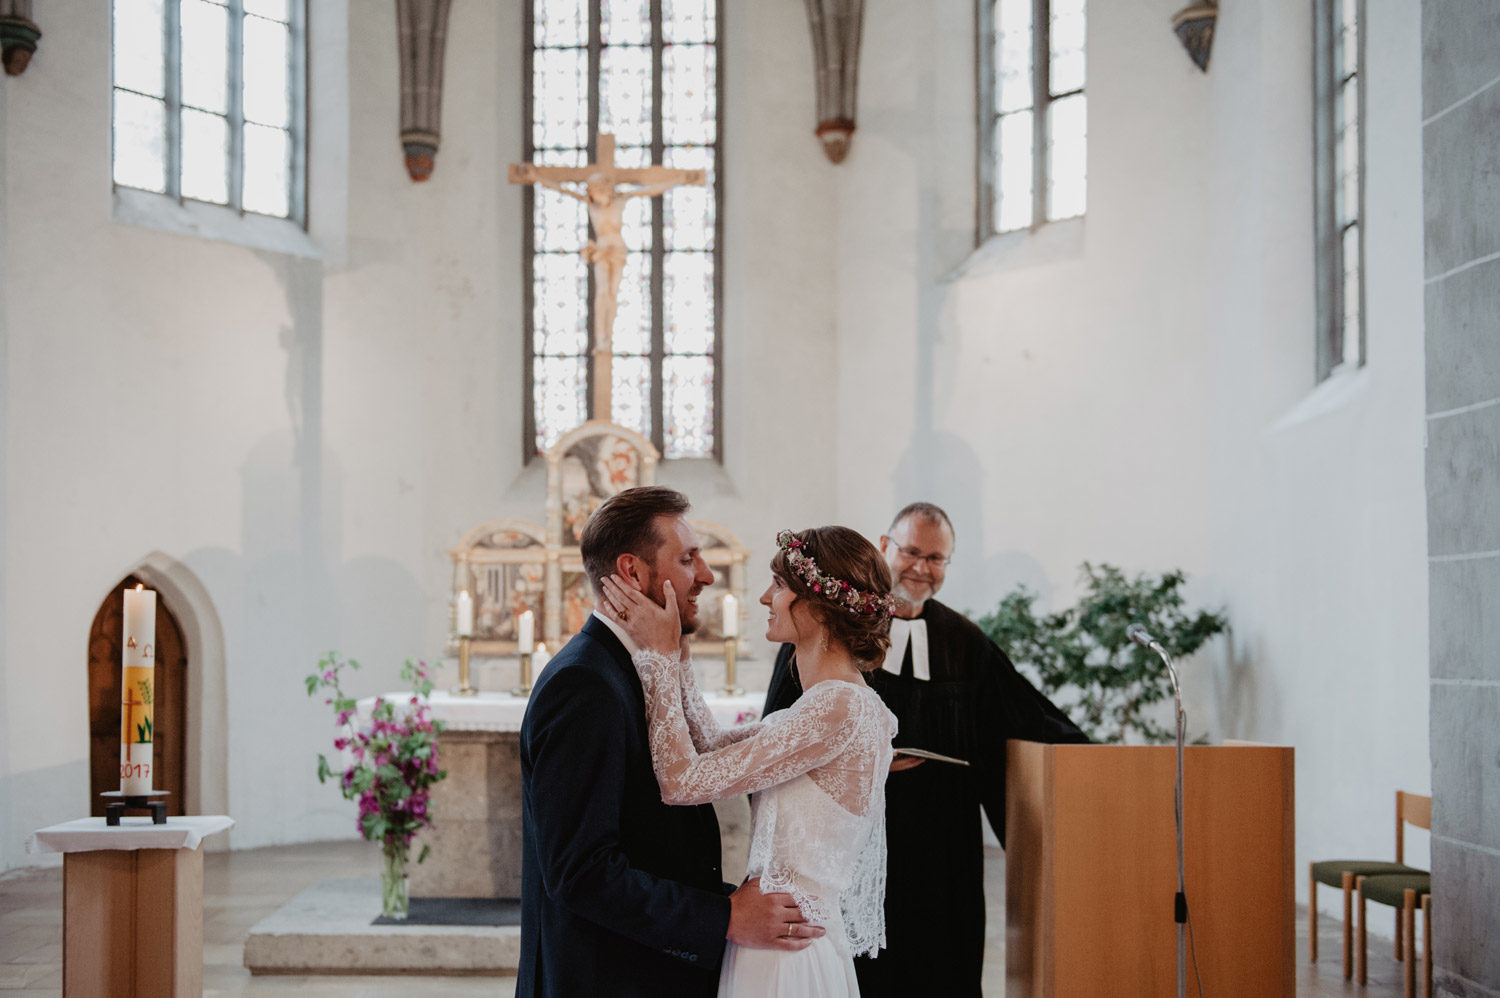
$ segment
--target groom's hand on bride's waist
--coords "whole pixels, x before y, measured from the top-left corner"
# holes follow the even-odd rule
[[[731,894],[731,915],[727,936],[728,940],[744,947],[778,949],[796,951],[810,946],[815,939],[825,934],[824,927],[808,924],[791,895],[784,893],[762,894],[757,877],[748,880]]]

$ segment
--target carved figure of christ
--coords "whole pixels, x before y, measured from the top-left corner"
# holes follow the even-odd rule
[[[615,137],[602,133],[597,139],[597,162],[580,167],[542,166],[526,163],[510,164],[508,178],[512,184],[537,184],[577,199],[587,206],[594,237],[581,251],[582,258],[594,266],[593,394],[592,417],[609,421],[612,417],[612,332],[618,304],[618,293],[628,252],[622,236],[624,199],[657,196],[678,185],[703,185],[707,180],[703,170],[672,169],[657,165],[639,168],[619,168],[614,165]],[[636,186],[621,188],[620,183]]]

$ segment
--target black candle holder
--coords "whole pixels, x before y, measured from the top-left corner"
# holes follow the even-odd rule
[[[158,825],[167,823],[167,803],[165,799],[155,799],[168,797],[171,792],[154,790],[144,794],[126,794],[121,791],[104,791],[99,795],[106,799],[106,826],[120,826],[120,818],[128,811],[149,811],[152,818],[152,823]]]

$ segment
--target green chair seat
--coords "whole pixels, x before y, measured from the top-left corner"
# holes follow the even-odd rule
[[[1336,859],[1312,863],[1312,876],[1317,882],[1337,888],[1342,886],[1342,874],[1347,871],[1357,876],[1414,875],[1427,875],[1425,871],[1399,863],[1357,859]]]
[[[1404,906],[1404,893],[1408,888],[1416,891],[1419,904],[1421,897],[1430,893],[1430,875],[1426,873],[1414,873],[1412,874],[1393,874],[1370,876],[1363,883],[1363,893],[1365,898],[1399,909]]]

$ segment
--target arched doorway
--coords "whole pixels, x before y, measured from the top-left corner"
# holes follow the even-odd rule
[[[99,817],[105,813],[101,792],[119,789],[122,680],[123,591],[143,582],[132,574],[115,586],[103,601],[92,623],[88,646],[91,814]],[[168,791],[167,814],[184,815],[186,750],[187,659],[181,627],[158,590],[156,622],[156,654],[153,753],[153,789]]]

